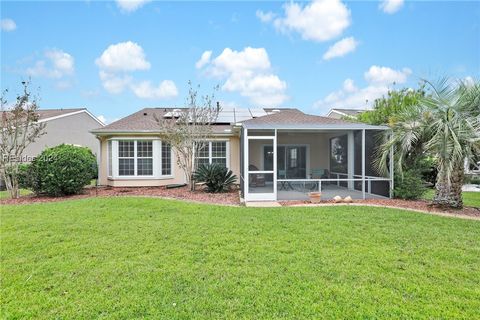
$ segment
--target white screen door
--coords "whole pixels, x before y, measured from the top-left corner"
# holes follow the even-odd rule
[[[275,137],[269,136],[256,136],[252,137],[248,137],[247,154],[248,163],[247,164],[247,177],[248,181],[246,193],[246,200],[249,201],[255,200],[262,201],[276,200],[276,173],[275,175],[276,166]],[[269,155],[266,155],[274,160],[273,166],[266,165],[264,158],[265,157],[264,150],[265,146],[269,147]]]

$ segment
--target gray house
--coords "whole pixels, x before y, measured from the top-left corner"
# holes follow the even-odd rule
[[[38,110],[39,120],[40,123],[45,123],[46,127],[46,133],[34,142],[28,146],[24,152],[24,156],[28,158],[34,157],[41,153],[45,148],[59,145],[63,143],[87,147],[91,149],[94,154],[99,155],[99,143],[97,139],[91,135],[89,131],[96,128],[105,126],[102,122],[88,111],[86,108],[75,108],[73,109],[48,109]]]
[[[337,119],[343,119],[344,117],[348,118],[352,118],[354,119],[360,114],[368,110],[363,109],[351,109],[337,108],[333,108],[327,113],[326,117]]]

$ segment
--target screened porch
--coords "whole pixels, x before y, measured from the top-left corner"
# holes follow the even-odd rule
[[[349,196],[355,199],[382,198],[390,197],[393,186],[392,177],[392,170],[386,175],[382,175],[377,172],[373,165],[375,147],[378,143],[377,137],[386,128],[353,124],[350,128],[339,127],[333,128],[303,129],[285,128],[271,129],[243,128],[242,141],[242,147],[241,182],[243,195],[246,201],[289,200],[309,200],[309,192],[322,192],[322,200],[328,200],[338,195],[343,198]]]

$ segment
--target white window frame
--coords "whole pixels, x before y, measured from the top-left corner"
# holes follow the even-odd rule
[[[134,166],[135,172],[135,176],[142,177],[154,177],[154,169],[155,171],[154,162],[154,142],[150,140],[138,139],[139,140],[135,140],[134,144],[135,148],[135,168]],[[138,160],[141,159],[152,159],[152,174],[150,175],[139,175],[138,172]],[[152,156],[150,157],[139,157],[138,154],[138,143],[140,142],[151,142],[152,144]]]
[[[226,162],[226,168],[230,170],[230,141],[226,139],[210,139],[207,141],[200,141],[200,143],[207,143],[208,145],[208,163],[211,164],[213,159],[221,159],[224,157],[213,157],[212,154],[212,142],[225,142],[226,148],[226,156],[225,154]],[[197,157],[194,153],[194,161],[196,161]],[[207,157],[199,157],[202,159],[207,159]]]
[[[130,177],[135,177],[137,172],[136,165],[136,155],[137,145],[136,141],[132,141],[134,142],[133,147],[133,157],[120,157],[119,152],[117,151],[117,156],[116,160],[118,169],[118,176],[127,178]],[[121,159],[133,159],[134,167],[133,175],[120,175],[119,169],[120,171],[119,164]],[[119,149],[119,142],[125,142],[129,140],[120,140],[117,142],[117,149],[118,151]],[[113,158],[112,161],[113,163]]]
[[[107,144],[111,140],[112,148],[112,175],[107,177],[111,180],[149,180],[156,179],[154,180],[173,179],[175,174],[174,157],[174,152],[172,146],[170,150],[171,155],[170,158],[171,174],[167,175],[162,175],[162,142],[159,138],[145,137],[115,137],[107,140]],[[135,175],[124,176],[119,174],[118,142],[131,140],[135,141],[134,145]],[[137,141],[152,141],[153,171],[153,175],[137,175]],[[108,167],[108,159],[107,162],[107,171]]]

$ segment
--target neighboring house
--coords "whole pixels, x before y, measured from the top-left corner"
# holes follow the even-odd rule
[[[361,109],[350,109],[332,108],[327,114],[326,116],[330,118],[339,119],[341,119],[345,117],[350,117],[354,119],[360,114],[366,111],[367,110]]]
[[[322,198],[328,199],[336,195],[345,196],[349,195],[353,198],[389,197],[393,186],[393,167],[387,177],[378,176],[372,165],[375,143],[375,135],[390,128],[382,126],[375,126],[306,114],[296,109],[273,109],[234,109],[222,110],[216,123],[212,125],[213,134],[206,149],[196,156],[197,163],[219,163],[231,169],[238,178],[242,194],[246,201],[261,200],[307,200],[309,192],[322,190]],[[185,175],[177,164],[176,156],[170,145],[160,140],[157,118],[169,118],[175,113],[173,108],[145,108],[116,122],[92,131],[101,142],[100,159],[100,184],[114,186],[161,186],[185,182]]]
[[[34,157],[41,153],[46,147],[53,147],[64,143],[87,147],[91,149],[94,154],[98,155],[99,151],[99,142],[89,131],[104,125],[100,120],[93,115],[85,108],[76,108],[74,109],[48,109],[38,110],[37,113],[39,116],[39,123],[45,123],[45,134],[40,137],[26,148],[23,155],[28,158]]]

